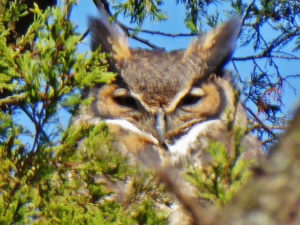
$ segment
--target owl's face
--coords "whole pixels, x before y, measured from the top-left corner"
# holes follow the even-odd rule
[[[100,20],[92,19],[91,24],[93,43],[94,48],[101,44],[102,49],[112,54],[112,58],[110,62],[110,68],[118,74],[114,83],[91,89],[91,94],[96,99],[92,105],[89,118],[105,120],[116,136],[118,147],[127,152],[139,152],[148,148],[161,150],[174,155],[183,155],[188,154],[206,145],[209,139],[216,139],[222,135],[226,125],[227,114],[236,112],[235,92],[230,82],[225,79],[226,73],[222,68],[231,56],[240,27],[239,19],[234,19],[210,33],[195,40],[187,50],[179,50],[170,52],[160,51],[138,50],[129,49],[125,36],[118,31],[113,25],[108,25]]]

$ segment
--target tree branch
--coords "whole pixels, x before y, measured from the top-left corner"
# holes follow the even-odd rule
[[[19,104],[25,100],[27,96],[24,92],[23,94],[16,95],[5,97],[7,98],[0,99],[0,106],[5,105],[15,105]]]
[[[261,54],[249,56],[241,57],[232,57],[232,60],[237,61],[241,61],[257,59],[268,58],[276,58],[290,60],[300,60],[300,57],[295,56],[291,56],[275,55],[266,55],[263,53],[261,53]]]
[[[243,106],[251,115],[262,127],[264,130],[274,138],[277,138],[277,136],[264,124],[252,110],[244,104],[242,104]]]
[[[152,43],[145,39],[143,39],[135,35],[131,36],[131,38],[136,40],[156,50],[160,50],[164,51],[165,49],[156,45],[152,44]]]
[[[121,25],[126,29],[132,31],[138,31],[144,33],[146,33],[154,35],[158,35],[170,37],[188,37],[197,36],[197,34],[195,33],[181,33],[173,34],[159,31],[155,31],[144,29],[139,29],[133,28],[125,25]]]

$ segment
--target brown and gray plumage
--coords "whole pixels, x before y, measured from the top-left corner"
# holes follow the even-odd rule
[[[104,19],[90,18],[90,28],[92,35],[92,50],[100,46],[102,50],[110,54],[110,69],[118,74],[116,80],[112,83],[91,89],[90,94],[96,99],[91,106],[82,113],[77,120],[94,123],[100,120],[105,120],[116,138],[115,145],[121,152],[135,156],[145,151],[158,153],[161,164],[176,163],[182,158],[192,158],[195,163],[201,165],[204,158],[203,149],[207,147],[211,141],[221,141],[227,145],[226,134],[229,118],[233,119],[236,125],[246,128],[247,124],[247,118],[241,106],[237,101],[236,93],[230,81],[230,73],[223,70],[224,66],[230,58],[235,47],[235,43],[240,31],[241,24],[239,19],[235,18],[207,34],[197,38],[186,50],[178,50],[169,52],[158,50],[129,49],[127,37],[117,25],[111,23]],[[249,136],[243,141],[247,144],[248,152],[253,155],[257,154],[257,145],[253,137]]]
[[[161,168],[171,166],[177,167],[176,171],[181,171],[181,162],[188,162],[200,167],[204,166],[211,160],[205,150],[211,142],[223,142],[229,151],[234,151],[234,133],[230,127],[238,126],[246,131],[247,125],[247,117],[241,105],[238,101],[238,96],[231,81],[232,77],[230,72],[224,70],[223,68],[230,58],[235,47],[235,43],[240,31],[241,23],[239,19],[235,18],[205,35],[199,37],[185,50],[170,51],[131,49],[128,44],[127,37],[117,25],[110,23],[106,18],[100,19],[92,18],[89,23],[92,36],[92,49],[94,50],[100,46],[102,50],[112,55],[108,60],[110,70],[117,73],[116,80],[110,84],[105,84],[91,89],[89,95],[95,99],[90,106],[81,110],[80,114],[75,119],[75,123],[97,123],[104,120],[114,136],[114,145],[122,153],[130,156],[133,162],[140,161],[147,166]],[[250,158],[257,158],[260,154],[260,143],[249,133],[242,141],[242,145],[245,151],[244,156]],[[175,203],[170,209],[169,224],[176,225],[189,224],[189,219],[179,205]],[[179,181],[184,187],[184,192],[193,196],[193,188],[184,182]]]

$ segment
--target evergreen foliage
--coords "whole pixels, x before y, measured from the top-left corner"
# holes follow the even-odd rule
[[[210,203],[214,205],[220,206],[230,202],[235,194],[241,187],[246,181],[250,174],[249,168],[254,165],[254,160],[247,160],[240,157],[242,153],[242,148],[239,146],[235,146],[233,154],[230,154],[227,148],[223,143],[216,142],[211,144],[207,150],[211,158],[211,162],[203,168],[195,168],[194,166],[190,166],[187,168],[186,177],[187,180],[196,187],[197,193],[200,199],[205,200]],[[242,142],[238,139],[238,143]]]
[[[82,101],[82,96],[84,89],[114,79],[114,74],[107,71],[105,55],[97,51],[88,55],[78,53],[77,48],[83,36],[76,33],[75,28],[69,19],[71,11],[76,1],[65,1],[56,7],[50,7],[42,12],[36,3],[32,9],[28,9],[18,1],[6,3],[10,6],[1,16],[0,53],[1,105],[0,122],[1,137],[0,156],[1,161],[0,168],[0,224],[153,224],[164,224],[166,216],[156,211],[151,195],[161,195],[153,181],[153,175],[145,176],[135,168],[128,167],[127,159],[121,156],[110,144],[112,137],[104,123],[97,126],[70,127],[64,132],[57,122],[58,116],[63,109],[73,113]],[[120,203],[111,200],[114,190],[105,183],[125,182],[129,175],[133,177],[133,182],[137,187],[128,200],[131,208],[127,210]],[[15,26],[9,26],[27,14],[28,10],[35,14],[35,19],[23,36],[17,37],[14,43],[8,43],[8,38],[14,31]],[[23,121],[27,115],[35,127],[29,128]],[[25,140],[31,140],[27,144]]]
[[[86,88],[112,81],[115,75],[108,71],[105,54],[99,49],[88,54],[78,53],[77,49],[83,38],[82,34],[75,33],[75,27],[69,19],[76,0],[65,0],[56,5],[43,10],[36,3],[30,8],[24,1],[2,1],[0,7],[0,163],[0,224],[101,224],[105,225],[124,224],[137,224],[160,225],[167,223],[168,212],[162,209],[163,205],[169,205],[175,198],[157,178],[156,171],[149,171],[138,165],[132,165],[129,159],[121,155],[111,144],[114,138],[104,123],[94,126],[86,124],[79,126],[69,125],[65,130],[58,121],[62,111],[67,111],[73,114],[78,110],[79,104],[89,104],[90,99],[83,99]],[[235,134],[234,154],[229,154],[225,146],[219,143],[212,143],[207,151],[213,160],[206,168],[187,167],[185,178],[196,187],[198,196],[213,205],[219,206],[230,203],[233,197],[247,180],[251,173],[249,167],[253,163],[239,157],[242,151],[240,141],[244,134],[237,130]],[[248,5],[240,1],[231,1],[233,10],[249,16],[250,25],[259,30],[262,22],[267,20],[297,22],[291,14],[299,15],[298,1],[261,1],[260,7],[256,6],[254,1]],[[111,3],[115,13],[115,20],[120,13],[131,17],[131,21],[141,26],[147,17],[157,20],[167,19],[161,10],[162,0],[150,1],[102,1],[108,10]],[[201,18],[207,16],[209,25],[214,27],[219,17],[207,15],[207,7],[217,1],[178,1],[177,4],[184,4],[187,10],[186,25],[194,32],[201,30]],[[17,32],[18,21],[30,13],[34,14],[34,20],[22,34]],[[252,39],[256,40],[255,48],[260,49],[261,37],[254,33],[244,38],[243,44]],[[293,36],[285,37],[283,33],[273,43],[274,48],[287,43]],[[256,103],[258,94],[266,90],[259,87],[250,98]],[[270,58],[273,49],[267,48],[261,56]],[[256,76],[258,82],[266,82],[266,77],[262,73]],[[275,28],[284,32],[288,23],[282,23]],[[265,111],[269,110],[267,99],[260,107]],[[290,27],[290,34],[297,32]],[[31,123],[32,127],[26,125],[25,120]],[[265,129],[263,126],[256,129]]]

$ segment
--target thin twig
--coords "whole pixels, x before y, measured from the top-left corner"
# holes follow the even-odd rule
[[[50,142],[50,139],[46,133],[41,126],[35,119],[28,111],[25,107],[21,106],[21,108],[33,123],[36,127],[39,127],[39,131],[43,134],[47,141]]]
[[[286,75],[285,78],[300,78],[300,74],[295,74],[293,75]]]
[[[90,32],[90,29],[87,29],[82,36],[81,35],[80,41],[83,41],[87,36]]]
[[[110,11],[109,2],[108,4],[107,0],[100,0],[103,5],[104,8],[107,13],[111,16],[112,16],[111,9]],[[95,2],[96,0],[93,1]]]
[[[251,10],[253,5],[254,5],[256,0],[253,0],[248,6],[244,15],[242,19],[242,23],[244,27],[245,20],[247,19],[247,18]]]
[[[292,37],[299,32],[300,28],[300,27],[296,27],[295,30],[287,34],[280,38],[280,37],[277,38],[272,41],[268,48],[266,48],[262,54],[265,55],[269,55],[272,50],[276,47],[277,47],[286,41],[290,38]]]
[[[145,39],[141,38],[136,35],[130,34],[129,30],[132,30],[132,28],[129,29],[129,27],[121,23],[121,22],[117,20],[113,21],[122,28],[127,35],[131,37],[131,38],[136,40],[156,50],[165,50],[165,49],[156,45],[155,45],[149,41]],[[109,3],[105,0],[93,0],[93,1],[97,8],[104,10],[108,15],[109,16],[111,17],[112,15],[109,5]],[[87,33],[86,36],[88,33],[88,31],[85,32]]]
[[[252,110],[244,104],[243,105],[243,106],[254,118],[262,127],[264,130],[274,138],[277,138],[277,136],[264,124]]]
[[[268,129],[273,130],[285,130],[288,128],[285,126],[268,126],[267,125]],[[252,128],[252,129],[261,128],[262,128],[261,124],[255,124]]]
[[[131,38],[136,40],[156,50],[159,50],[164,51],[165,49],[156,45],[153,44],[149,41],[145,39],[139,37],[135,35],[131,36]]]
[[[249,56],[241,57],[232,57],[232,60],[237,61],[241,61],[257,59],[268,58],[276,58],[290,60],[299,60],[300,58],[300,57],[295,56],[291,56],[275,55],[264,55],[264,53],[261,53],[261,54]]]
[[[144,29],[138,29],[134,28],[124,25],[122,26],[128,30],[133,31],[138,31],[144,33],[152,34],[155,35],[159,35],[171,37],[188,37],[197,36],[197,34],[195,33],[181,33],[173,34],[159,31],[155,31]]]

